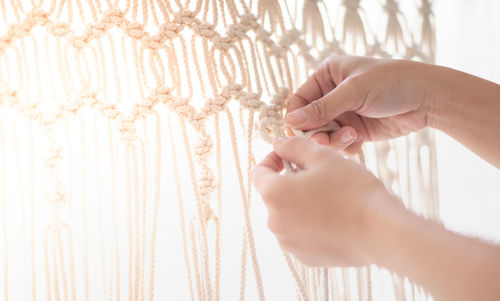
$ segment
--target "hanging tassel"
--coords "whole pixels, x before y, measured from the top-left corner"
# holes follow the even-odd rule
[[[359,13],[360,7],[360,0],[343,0],[343,5],[345,8],[343,27],[343,33],[342,40],[345,44],[348,35],[352,35],[352,49],[356,51],[358,40],[362,39],[365,49],[368,47],[367,43],[366,34],[363,22]]]
[[[312,46],[318,47],[319,39],[324,44],[327,42],[325,37],[324,24],[321,13],[318,6],[318,1],[322,0],[305,0],[303,6],[302,29],[305,36],[310,36],[312,40]]]
[[[388,15],[386,30],[385,44],[388,45],[392,42],[394,46],[395,52],[402,55],[406,52],[406,47],[405,42],[403,36],[403,30],[400,22],[398,16],[400,12],[397,2],[394,0],[387,0],[386,4],[385,4],[384,8]]]
[[[430,54],[434,53],[436,40],[434,31],[431,22],[431,18],[433,14],[430,1],[428,0],[422,0],[422,5],[420,8],[420,12],[422,16],[421,42],[422,51],[426,54]]]
[[[278,0],[259,0],[258,5],[258,17],[264,25],[266,16],[270,17],[269,18],[271,32],[276,32],[279,24],[281,32],[285,31],[284,19],[282,11]]]

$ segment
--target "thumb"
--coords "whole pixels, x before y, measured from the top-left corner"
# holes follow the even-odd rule
[[[314,129],[322,126],[334,119],[344,112],[353,110],[360,107],[359,103],[363,100],[359,98],[358,88],[354,87],[346,81],[339,85],[334,89],[322,97],[317,100],[313,101],[307,105],[292,111],[286,115],[285,119],[289,125],[304,130]]]
[[[261,192],[268,188],[270,184],[274,180],[279,177],[279,173],[283,168],[282,160],[275,152],[271,152],[258,164],[251,170],[250,177],[252,182],[257,190]]]
[[[325,153],[321,151],[321,148],[326,148],[317,144],[309,139],[296,137],[294,138],[280,137],[276,138],[273,144],[274,150],[283,160],[297,164],[301,169],[303,169],[313,165],[321,160],[321,156]]]

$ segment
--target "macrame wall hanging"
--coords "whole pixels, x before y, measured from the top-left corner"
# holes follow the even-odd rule
[[[431,297],[419,287],[376,266],[356,268],[306,268],[281,251],[266,225],[266,211],[249,184],[248,174],[258,158],[271,149],[266,142],[283,133],[283,108],[289,96],[324,58],[332,54],[351,54],[433,61],[434,37],[431,6],[428,0],[341,1],[215,0],[0,0],[0,300],[399,300],[427,300]],[[366,165],[402,198],[407,207],[428,218],[438,219],[435,152],[432,132],[427,130],[387,142],[365,144]]]

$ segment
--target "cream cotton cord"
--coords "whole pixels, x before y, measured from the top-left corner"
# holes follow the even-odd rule
[[[305,267],[267,241],[260,208],[254,201],[248,174],[255,164],[254,153],[263,149],[262,140],[271,143],[275,137],[284,135],[283,111],[291,94],[323,59],[332,54],[354,54],[387,58],[392,57],[433,62],[435,43],[431,0],[419,0],[405,6],[394,0],[377,3],[365,0],[320,1],[314,0],[283,1],[279,0],[0,0],[0,245],[0,294],[4,300],[158,300],[168,298],[198,300],[259,300],[290,299],[290,291],[300,300],[381,300],[388,296],[398,300],[426,300],[430,297],[417,286],[376,267],[350,269]],[[436,158],[432,131],[426,130],[396,141],[367,143],[358,158],[400,196],[408,208],[428,218],[439,219],[436,180]],[[309,137],[315,133],[339,130],[337,125],[333,124],[307,132],[292,129],[296,136]],[[381,30],[374,32],[369,24],[378,24]],[[295,170],[290,163],[284,162],[286,170]]]

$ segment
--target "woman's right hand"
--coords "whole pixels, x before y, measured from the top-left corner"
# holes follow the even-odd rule
[[[357,138],[344,152],[349,153],[356,153],[361,146],[362,141],[380,140],[398,137],[423,128],[429,125],[428,114],[432,107],[436,82],[433,78],[435,66],[406,60],[385,60],[361,57],[343,56],[332,56],[325,60],[314,73],[296,92],[291,98],[287,106],[286,120],[289,125],[304,130],[318,128],[333,120],[340,124],[342,129],[329,135],[322,133],[314,135],[314,140],[322,144],[339,145],[342,133],[349,132]]]

